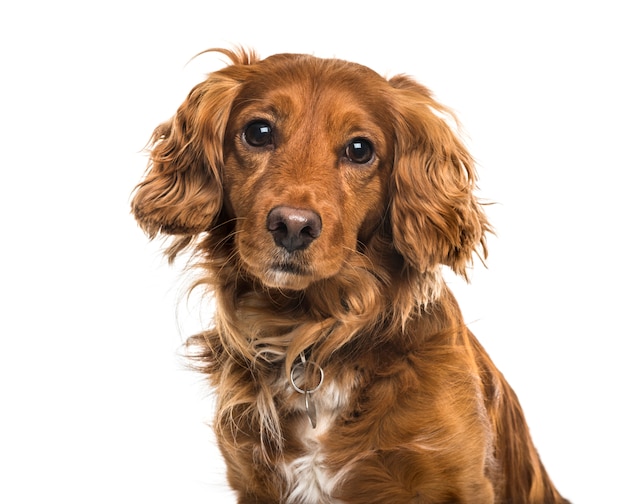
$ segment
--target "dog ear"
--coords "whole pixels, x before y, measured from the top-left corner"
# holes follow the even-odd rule
[[[194,87],[173,118],[157,127],[152,136],[150,144],[150,161],[145,178],[135,189],[131,206],[133,214],[142,228],[151,238],[160,233],[175,235],[191,235],[208,230],[222,209],[223,195],[221,180],[224,135],[232,103],[237,94],[240,81],[223,70],[209,75],[205,81]]]
[[[484,213],[473,193],[476,177],[472,158],[447,121],[454,118],[451,112],[434,100],[427,89],[406,76],[396,76],[389,81],[394,90],[393,102],[396,111],[394,167],[392,177],[391,221],[394,246],[410,265],[422,272],[430,271],[442,264],[449,266],[457,273],[467,278],[466,268],[472,261],[472,255],[480,245],[483,257],[487,255],[485,233],[491,230]]]

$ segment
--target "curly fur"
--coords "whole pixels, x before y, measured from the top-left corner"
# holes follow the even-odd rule
[[[475,252],[486,254],[485,234],[491,229],[474,192],[476,178],[473,160],[456,133],[454,116],[424,87],[405,75],[385,79],[366,67],[338,60],[285,53],[261,60],[253,51],[214,49],[229,57],[233,64],[211,74],[192,90],[173,118],[153,133],[149,170],[135,191],[131,209],[148,236],[166,235],[172,239],[166,252],[171,261],[184,250],[191,250],[201,277],[196,285],[214,294],[217,308],[213,327],[188,339],[189,356],[216,390],[218,401],[214,427],[228,468],[228,478],[241,503],[563,503],[538,457],[515,394],[463,322],[458,305],[441,278],[442,265],[464,276]],[[272,236],[266,218],[276,206],[311,211],[320,218],[319,236],[296,250],[284,250]],[[289,375],[301,354],[323,367],[327,379],[315,397],[319,420],[316,429],[309,424],[302,397],[290,386]],[[273,128],[271,143],[251,145],[244,133],[251,121],[264,121]],[[353,138],[366,139],[374,148],[372,159],[354,161],[345,150]]]

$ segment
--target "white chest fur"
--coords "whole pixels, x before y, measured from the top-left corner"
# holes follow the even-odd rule
[[[301,429],[302,435],[302,441],[306,451],[304,455],[284,464],[283,469],[290,484],[290,491],[285,502],[289,504],[341,504],[341,501],[332,498],[333,490],[342,477],[345,470],[337,474],[330,474],[326,466],[324,455],[324,448],[320,441],[322,437],[332,425],[338,413],[348,402],[349,391],[343,391],[333,383],[329,382],[316,392],[314,397],[317,413],[317,427],[313,429],[307,417],[303,417]]]

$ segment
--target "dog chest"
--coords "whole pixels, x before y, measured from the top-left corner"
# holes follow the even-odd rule
[[[307,416],[303,415],[300,426],[301,432],[301,442],[305,452],[293,460],[283,463],[283,470],[289,484],[289,490],[286,502],[292,504],[317,503],[322,504],[341,504],[342,502],[331,497],[336,486],[341,480],[345,470],[335,474],[329,471],[325,462],[324,446],[322,440],[327,432],[331,428],[338,414],[348,402],[349,394],[330,382],[317,392],[314,397],[317,415],[317,426],[313,428]],[[301,406],[304,411],[304,398]]]

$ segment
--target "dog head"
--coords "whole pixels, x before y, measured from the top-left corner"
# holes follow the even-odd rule
[[[155,129],[149,170],[135,192],[131,208],[146,233],[173,235],[177,244],[170,250],[172,256],[198,235],[219,237],[207,251],[237,262],[237,268],[267,286],[300,291],[317,281],[333,277],[352,267],[352,259],[365,256],[370,244],[377,242],[378,255],[388,253],[405,267],[424,273],[446,265],[462,275],[489,228],[484,214],[473,193],[475,182],[474,162],[448,122],[451,114],[434,99],[428,90],[405,75],[386,79],[364,66],[333,59],[321,59],[305,55],[279,54],[260,61],[253,53],[218,50],[231,58],[233,64],[212,74],[192,90],[173,118]]]

